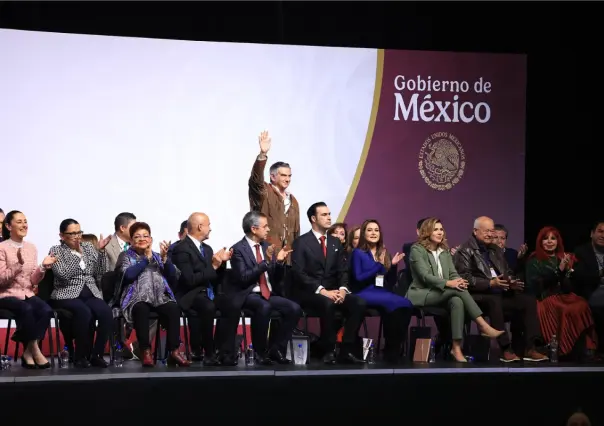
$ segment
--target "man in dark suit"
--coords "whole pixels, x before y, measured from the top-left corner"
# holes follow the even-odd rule
[[[363,321],[366,305],[363,300],[351,294],[347,286],[348,282],[347,265],[343,258],[344,249],[338,239],[326,234],[331,225],[330,211],[325,203],[319,202],[312,205],[306,213],[313,229],[295,240],[293,244],[292,263],[293,288],[292,295],[300,303],[303,308],[319,315],[321,326],[321,343],[326,351],[324,362],[332,365],[337,361],[334,352],[336,341],[335,310],[342,310],[346,318],[340,354],[338,361],[345,363],[365,363],[354,354],[359,329]]]
[[[598,352],[604,355],[604,219],[593,224],[590,235],[591,239],[589,243],[578,247],[575,251],[575,255],[577,259],[573,266],[574,270],[572,276],[573,288],[575,293],[588,300],[592,313],[598,337]]]
[[[266,215],[257,211],[247,212],[243,219],[242,227],[245,234],[244,238],[232,247],[231,267],[232,271],[230,279],[226,281],[224,291],[230,306],[234,311],[231,316],[236,316],[241,309],[252,311],[251,330],[257,362],[263,365],[286,364],[290,363],[281,350],[291,338],[292,331],[302,315],[301,307],[296,303],[283,297],[281,289],[285,262],[291,250],[281,249],[275,254],[276,250],[274,245],[269,246],[266,240],[270,231]],[[281,318],[278,326],[271,326],[270,341],[268,348],[267,343],[271,312],[277,311]],[[236,323],[232,330],[236,331]]]
[[[209,217],[203,213],[193,213],[189,218],[187,224],[188,234],[186,238],[173,248],[172,261],[182,273],[174,292],[178,303],[184,311],[193,310],[198,316],[189,319],[192,352],[198,352],[203,348],[205,354],[203,363],[208,366],[225,365],[236,365],[237,361],[231,356],[224,356],[216,357],[214,340],[214,320],[216,313],[215,299],[219,294],[218,287],[223,277],[226,263],[231,258],[231,251],[222,248],[214,254],[212,248],[203,241],[208,240],[211,230]],[[219,322],[216,333],[216,341],[220,338],[222,332]]]
[[[168,251],[167,255],[168,259],[172,259],[172,255],[174,248],[178,244],[186,237],[188,232],[187,230],[187,226],[188,220],[186,220],[181,223],[180,228],[178,234],[178,240],[171,244],[168,250]]]

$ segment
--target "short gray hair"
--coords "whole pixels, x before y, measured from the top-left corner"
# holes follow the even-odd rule
[[[288,163],[282,162],[275,162],[270,168],[270,175],[276,175],[278,171],[279,168],[287,168],[291,169],[290,165]]]
[[[260,227],[260,218],[266,218],[266,215],[258,211],[251,211],[246,213],[242,221],[243,232],[247,235],[251,233],[251,229],[253,226]]]

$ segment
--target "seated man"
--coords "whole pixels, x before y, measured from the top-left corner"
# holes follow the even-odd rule
[[[342,310],[346,318],[340,353],[338,361],[345,363],[365,363],[356,356],[355,346],[366,308],[365,302],[360,298],[351,294],[348,288],[347,264],[343,261],[344,249],[338,239],[326,234],[331,225],[330,211],[325,203],[319,202],[312,205],[306,213],[313,229],[294,240],[292,257],[293,297],[298,300],[304,309],[309,308],[320,316],[321,332],[320,340],[325,351],[324,362],[328,364],[336,363],[335,352],[336,337],[335,316],[336,310]]]
[[[231,258],[232,276],[225,284],[225,293],[226,299],[223,304],[234,310],[232,317],[236,317],[242,309],[252,311],[251,324],[252,339],[256,354],[256,361],[262,365],[283,364],[290,364],[281,350],[291,338],[292,332],[302,314],[301,308],[298,304],[279,295],[283,278],[284,264],[291,250],[282,249],[275,256],[275,247],[265,242],[269,232],[267,217],[262,213],[253,210],[244,216],[242,225],[245,236],[232,247],[233,253]],[[281,318],[278,326],[271,324],[270,342],[267,348],[267,340],[269,332],[270,316],[273,311],[277,311]],[[229,328],[234,332],[238,328],[235,322],[233,327]],[[227,342],[233,340],[226,337]]]
[[[214,336],[214,321],[216,313],[215,299],[218,295],[218,286],[222,279],[225,270],[226,262],[231,258],[231,252],[223,248],[214,254],[212,248],[203,241],[208,239],[211,231],[209,217],[203,213],[193,213],[188,220],[188,235],[177,245],[173,248],[172,262],[182,273],[174,291],[177,301],[182,310],[186,311],[193,310],[198,315],[189,319],[192,352],[200,353],[202,346],[205,353],[203,360],[204,365],[208,366],[227,365],[237,365],[237,360],[231,355],[221,354],[218,360],[216,356],[214,341],[219,339],[222,334],[219,321],[216,333],[216,340]]]
[[[499,330],[504,330],[504,312],[510,315],[513,330],[523,330],[525,348],[524,361],[542,361],[548,358],[535,350],[535,342],[540,336],[539,320],[537,314],[537,305],[535,297],[527,294],[523,294],[524,283],[514,279],[500,247],[493,243],[493,237],[495,233],[493,220],[487,217],[478,217],[474,223],[473,236],[459,247],[454,256],[455,266],[460,276],[468,281],[468,288],[474,299],[490,319],[491,326]],[[512,362],[520,360],[512,348],[508,333],[504,333],[497,339],[501,350],[500,361],[505,362]],[[516,339],[522,333],[514,333],[512,337]]]

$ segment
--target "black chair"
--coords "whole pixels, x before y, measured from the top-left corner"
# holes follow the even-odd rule
[[[16,321],[16,316],[10,310],[0,309],[0,318],[8,321],[6,330],[5,343],[3,354],[7,356],[8,352],[9,344],[12,325],[12,320]],[[49,342],[50,362],[53,368],[55,364],[53,354],[53,350],[54,346],[52,332],[52,324],[49,318],[49,323],[47,331]],[[19,346],[23,344],[20,342],[16,342],[15,345],[14,357],[12,358],[16,361],[19,356]]]
[[[253,312],[249,310],[243,309],[241,312],[241,320],[243,337],[243,341],[244,349],[248,349],[247,331],[246,322],[246,318],[252,318]],[[271,323],[274,319],[274,321],[280,321],[281,317],[280,313],[276,311],[272,311],[270,317]],[[293,358],[294,350],[293,343],[293,339],[289,339],[290,352]]]

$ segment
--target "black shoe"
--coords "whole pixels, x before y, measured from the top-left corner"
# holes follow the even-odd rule
[[[40,369],[47,369],[51,367],[51,365],[49,361],[43,364],[38,364],[34,359],[34,362],[37,368]]]
[[[217,365],[225,366],[229,366],[233,367],[238,365],[238,360],[235,356],[231,355],[220,355],[219,358],[219,364]],[[205,366],[205,362],[204,360],[204,364]]]
[[[336,362],[336,357],[334,352],[332,351],[328,352],[323,356],[323,361],[325,364],[334,365]]]
[[[21,358],[21,364],[23,368],[30,369],[37,369],[38,367],[36,363],[35,365],[35,360],[33,364],[31,364],[27,363],[23,357],[22,355]]]
[[[107,368],[109,365],[102,357],[97,355],[98,356],[92,356],[90,360],[90,365],[94,367],[103,368]]]
[[[275,364],[272,359],[267,356],[259,355],[261,354],[256,354],[255,356],[255,360],[256,364],[264,366],[271,366]]]
[[[203,358],[203,365],[206,366],[219,366],[222,364],[221,363],[214,354],[213,356],[207,357],[207,356]]]
[[[339,355],[338,359],[338,363],[347,364],[364,364],[367,362],[364,360],[356,357],[356,356],[349,352],[344,352]]]
[[[292,363],[289,359],[288,359],[278,350],[272,350],[274,351],[270,351],[269,356],[270,359],[276,363],[280,365],[288,365]]]
[[[77,368],[90,368],[91,364],[85,357],[74,362],[74,366]]]
[[[195,351],[194,353],[192,350],[191,355],[191,360],[194,362],[200,362],[204,360],[204,357],[201,351],[199,352]]]

